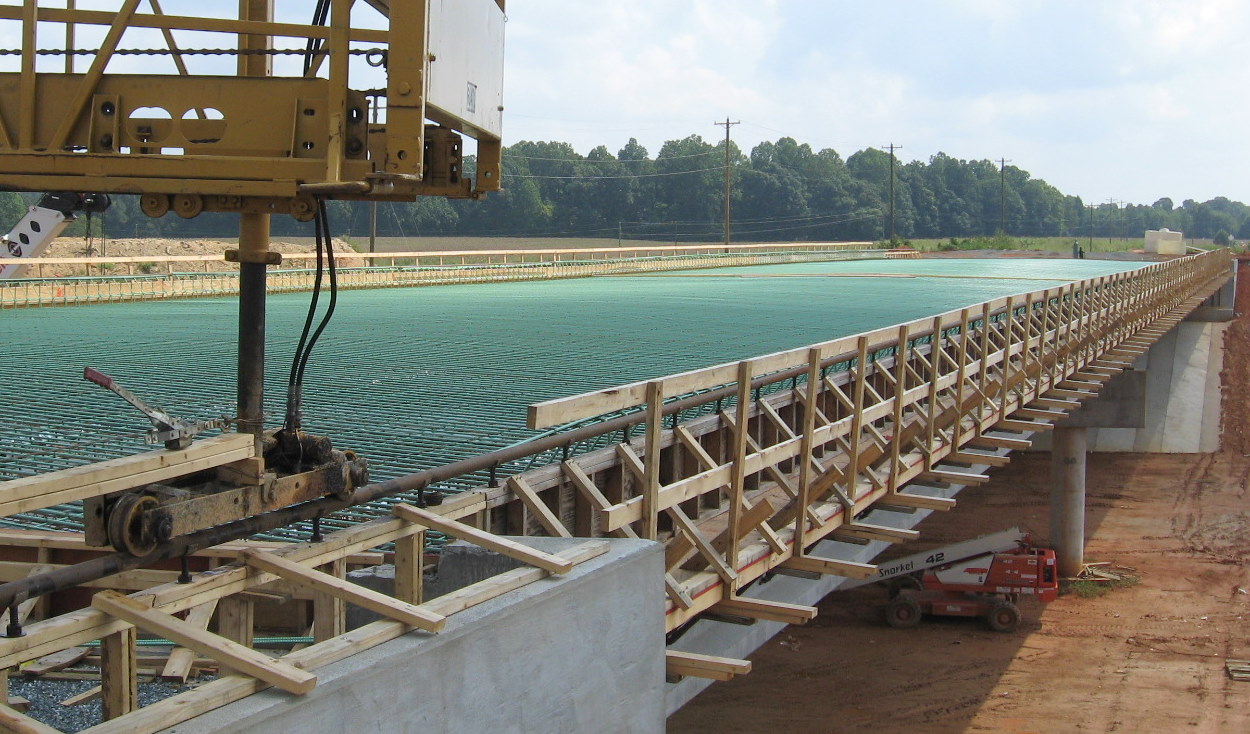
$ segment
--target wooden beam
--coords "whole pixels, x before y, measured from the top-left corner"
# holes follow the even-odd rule
[[[397,516],[409,522],[421,525],[467,541],[510,557],[552,572],[562,574],[571,570],[574,564],[568,560],[554,555],[541,552],[524,545],[453,520],[450,520],[405,503],[400,503],[392,506],[392,512]]]
[[[675,578],[671,573],[666,573],[664,578],[667,594],[676,606],[684,610],[688,610],[693,607],[694,603],[693,599],[683,586]]]
[[[990,481],[990,477],[984,474],[950,469],[935,469],[919,474],[919,479],[961,485],[980,485]]]
[[[954,451],[945,458],[949,461],[973,465],[979,464],[994,467],[999,467],[1004,466],[1010,463],[1010,457],[996,454],[982,453],[971,451]]]
[[[1031,401],[1030,405],[1050,409],[1056,409],[1065,411],[1070,410],[1074,410],[1080,407],[1082,404],[1078,401],[1044,395]]]
[[[555,514],[539,496],[535,490],[520,476],[511,476],[507,481],[508,487],[534,515],[551,537],[572,537],[567,529]]]
[[[787,559],[782,565],[795,570],[819,573],[823,575],[833,575],[856,579],[865,579],[872,578],[877,572],[877,566],[858,562],[821,558],[809,556],[803,556]]]
[[[741,597],[734,597],[717,602],[710,611],[735,615],[739,615],[761,620],[781,622],[787,624],[803,624],[814,618],[818,612],[816,607],[759,599],[752,599]]]
[[[139,708],[136,653],[137,631],[136,627],[130,627],[101,638],[101,665],[102,715],[105,720],[111,720],[125,715]],[[102,593],[117,594],[111,591]]]
[[[0,705],[0,731],[11,732],[15,734],[63,734],[60,730],[42,723],[37,720],[24,715],[7,706]]]
[[[312,690],[317,681],[316,675],[268,657],[252,649],[195,627],[173,616],[147,606],[133,599],[112,591],[101,591],[94,595],[91,605],[96,609],[171,640],[179,645],[193,649],[234,669],[294,694],[302,695]]]
[[[102,696],[102,685],[97,685],[78,694],[69,697],[59,702],[59,705],[63,707],[71,707],[92,701]]]
[[[731,584],[737,579],[737,573],[726,562],[719,552],[704,538],[699,529],[682,510],[678,505],[666,510],[678,530],[686,536],[689,541],[699,552],[702,557],[727,585]]]
[[[427,532],[423,531],[396,541],[395,546],[395,598],[413,605],[420,605],[424,600],[424,552]]]
[[[976,437],[969,442],[969,446],[980,447],[984,447],[994,449],[1004,448],[1012,450],[1025,450],[1032,446],[1032,441],[1028,439],[998,435],[983,434]]]
[[[231,433],[195,442],[185,450],[160,450],[93,464],[8,481],[0,483],[0,516],[41,509],[68,502],[82,500],[165,480],[254,456],[254,445],[248,434]]]
[[[191,672],[196,656],[195,650],[184,647],[175,647],[171,652],[160,675],[161,679],[185,682]],[[193,608],[188,611],[185,622],[200,629],[206,629],[219,603],[215,600]]]
[[[878,540],[892,543],[912,541],[920,537],[919,531],[907,529],[901,529],[859,522],[857,521],[840,525],[835,532],[834,536],[843,535],[866,540]]]
[[[900,493],[889,495],[885,501],[891,504],[934,510],[944,511],[952,509],[956,506],[956,500],[952,498],[933,497],[913,494]]]
[[[91,653],[91,649],[84,647],[71,647],[64,650],[39,658],[29,665],[22,668],[23,675],[36,677],[49,673],[58,671],[76,664]]]
[[[745,660],[671,650],[666,650],[666,671],[668,675],[704,678],[722,681],[731,680],[734,676],[748,674],[751,669],[751,661]]]
[[[1016,432],[1036,432],[1053,429],[1053,424],[1039,421],[1019,420],[1005,419],[996,423],[994,427],[1002,430]]]
[[[1052,410],[1039,408],[1022,407],[1013,412],[1012,415],[1023,419],[1057,421],[1067,417],[1067,413],[1063,411]]]
[[[279,576],[293,584],[335,597],[408,625],[432,632],[440,631],[445,623],[445,617],[381,593],[312,569],[264,551],[253,550],[245,553],[245,560],[248,565]]]

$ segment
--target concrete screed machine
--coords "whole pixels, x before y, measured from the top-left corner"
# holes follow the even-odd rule
[[[993,631],[1012,632],[1019,626],[1020,612],[1016,604],[1022,596],[1031,595],[1046,603],[1058,597],[1058,576],[1055,550],[1033,546],[1027,533],[1012,529],[879,564],[876,577],[847,585],[842,588],[878,582],[886,583],[890,597],[885,613],[887,623],[894,628],[911,628],[918,625],[923,615],[982,617]]]

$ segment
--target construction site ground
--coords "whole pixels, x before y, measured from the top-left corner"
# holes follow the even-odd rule
[[[1087,465],[1087,561],[1128,568],[1140,580],[1091,597],[1071,589],[1048,606],[1024,600],[1020,630],[1009,634],[992,633],[979,619],[926,618],[917,629],[897,630],[884,625],[885,590],[874,585],[832,594],[819,605],[819,616],[805,626],[788,628],[753,655],[751,674],[714,685],[669,719],[669,732],[942,732],[1250,732],[1250,683],[1230,679],[1225,661],[1250,659],[1250,519],[1247,502],[1250,473],[1250,317],[1239,315],[1225,337],[1223,450],[1213,454],[1090,454]],[[992,471],[993,482],[961,492],[955,511],[934,514],[920,526],[922,540],[897,548],[902,555],[1019,525],[1046,543],[1049,524],[1050,456],[1044,453],[1017,454],[1009,466]],[[1250,278],[1243,268],[1237,302],[1250,305]]]

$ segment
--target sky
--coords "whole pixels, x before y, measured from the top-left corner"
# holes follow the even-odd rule
[[[788,136],[817,150],[830,147],[846,157],[866,147],[900,146],[900,160],[926,160],[940,152],[962,159],[1005,160],[1088,202],[1152,203],[1162,197],[1204,201],[1219,195],[1250,203],[1250,149],[1239,137],[1250,116],[1250,67],[1239,44],[1250,35],[1250,2],[1235,0],[632,0],[509,0],[505,36],[504,142],[547,140],[567,142],[583,155],[601,143],[614,153],[635,137],[655,156],[664,142],[696,134],[711,142],[723,138],[726,118],[736,145],[747,151],[760,142]],[[115,57],[108,72],[173,72],[167,57]],[[276,0],[279,19],[306,22],[315,3],[310,0]],[[222,47],[221,35],[179,32],[180,47]],[[129,31],[122,45],[151,48],[164,45],[155,31]],[[203,0],[161,0],[166,13],[204,14]],[[20,47],[20,23],[0,22],[0,48]],[[360,1],[352,22],[369,28],[384,21]],[[228,57],[200,56],[187,59],[197,74]],[[116,10],[120,0],[76,0],[79,8]],[[79,47],[90,48],[104,28],[79,30]],[[45,42],[63,32],[54,24],[42,24]],[[378,81],[353,74],[353,87],[369,88]],[[0,70],[16,71],[18,57],[3,56]],[[44,56],[40,70],[55,70],[61,59]],[[41,6],[64,6],[66,0],[40,0]],[[358,56],[353,67],[376,75]],[[297,65],[298,57],[279,57],[278,64]]]
[[[727,117],[735,143],[744,149],[787,135],[816,149],[832,148],[845,156],[867,147],[901,146],[900,160],[927,160],[939,151],[961,159],[1006,160],[1086,202],[1151,203],[1160,198],[1208,200],[1218,195],[1250,202],[1250,148],[1239,139],[1250,116],[1250,67],[1240,46],[1250,30],[1250,4],[1240,0],[636,0],[622,3],[563,0],[510,0],[506,27],[504,141],[563,140],[583,154],[601,143],[615,153],[633,136],[654,155],[664,141],[696,134],[711,142],[723,137]]]

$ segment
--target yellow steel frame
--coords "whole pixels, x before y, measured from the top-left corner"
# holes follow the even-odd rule
[[[273,22],[273,0],[240,0],[235,17],[167,15],[156,0],[124,0],[117,12],[45,7],[36,0],[25,0],[17,5],[0,6],[0,20],[21,23],[21,71],[0,73],[0,187],[17,190],[63,190],[146,194],[144,210],[156,216],[170,210],[188,217],[205,210],[281,212],[311,217],[310,197],[409,199],[419,195],[474,197],[499,188],[500,138],[467,121],[426,105],[433,60],[427,52],[428,0],[369,0],[384,28],[351,28],[352,0],[332,0],[328,25]],[[132,29],[158,29],[165,37],[165,49],[153,49],[173,58],[176,74],[111,74],[106,71]],[[184,49],[175,44],[173,31],[193,31],[221,36],[220,48],[239,48],[237,74],[189,74]],[[385,57],[385,86],[375,92],[387,100],[386,123],[373,123],[366,93],[349,87],[349,58],[367,45],[375,60]],[[274,38],[301,45],[313,39],[319,45],[304,76],[273,77]],[[75,27],[98,26],[107,30],[85,73],[70,73]],[[461,132],[478,140],[477,180],[459,175],[458,140]],[[37,71],[36,57],[50,50],[68,54],[65,72]],[[40,23],[65,24],[65,39],[47,32]],[[207,13],[222,14],[218,4],[206,3]],[[147,112],[157,107],[169,116]],[[495,0],[502,16],[504,0]]]

